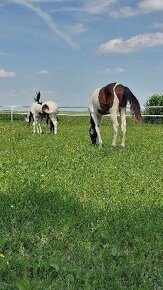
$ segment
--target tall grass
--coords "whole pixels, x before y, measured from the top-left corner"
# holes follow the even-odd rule
[[[24,123],[19,121],[12,122],[1,121],[0,126],[1,134],[0,187],[0,289],[22,289],[43,290],[58,289],[62,290],[71,289],[99,290],[106,289],[119,290],[123,289],[136,290],[159,290],[163,288],[162,269],[162,226],[161,222],[162,212],[162,187],[163,183],[162,156],[162,139],[162,125],[140,125],[128,120],[126,148],[122,150],[119,145],[115,149],[111,149],[112,133],[112,125],[106,116],[103,122],[101,133],[105,146],[101,148],[91,147],[88,134],[89,122],[88,117],[60,117],[58,127],[58,135],[54,137],[49,134],[32,135],[32,128],[25,128]]]

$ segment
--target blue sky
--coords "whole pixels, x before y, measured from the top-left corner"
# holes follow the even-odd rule
[[[30,105],[36,92],[40,89],[42,100],[54,100],[61,106],[87,106],[92,92],[95,88],[103,86],[111,82],[119,82],[129,87],[143,105],[149,96],[155,93],[163,93],[163,0],[57,0],[0,0],[0,105]]]

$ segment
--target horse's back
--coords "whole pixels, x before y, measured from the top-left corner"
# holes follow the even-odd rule
[[[47,101],[42,103],[42,108],[45,104],[46,105],[46,109],[44,111],[49,114],[56,113],[57,113],[59,106],[58,108],[58,104],[53,101]]]

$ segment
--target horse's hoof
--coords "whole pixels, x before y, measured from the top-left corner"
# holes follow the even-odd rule
[[[97,144],[95,145],[99,148],[102,148],[103,146],[103,144]]]

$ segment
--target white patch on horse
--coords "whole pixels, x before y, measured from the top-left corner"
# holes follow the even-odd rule
[[[113,88],[114,97],[113,104],[109,111],[110,111],[110,115],[113,122],[114,135],[113,136],[112,146],[114,147],[116,146],[118,131],[118,125],[119,127],[117,115],[119,107],[119,100],[115,92],[115,89],[118,84],[117,82],[116,84]]]
[[[122,139],[121,146],[124,147],[125,147],[125,142],[126,128],[126,108],[122,108],[121,106],[120,110],[121,120],[121,125],[122,135]]]
[[[93,93],[91,97],[91,102],[89,106],[89,108],[88,108],[90,113],[98,113],[98,110],[101,109],[99,101],[99,92],[101,88],[97,88]]]

